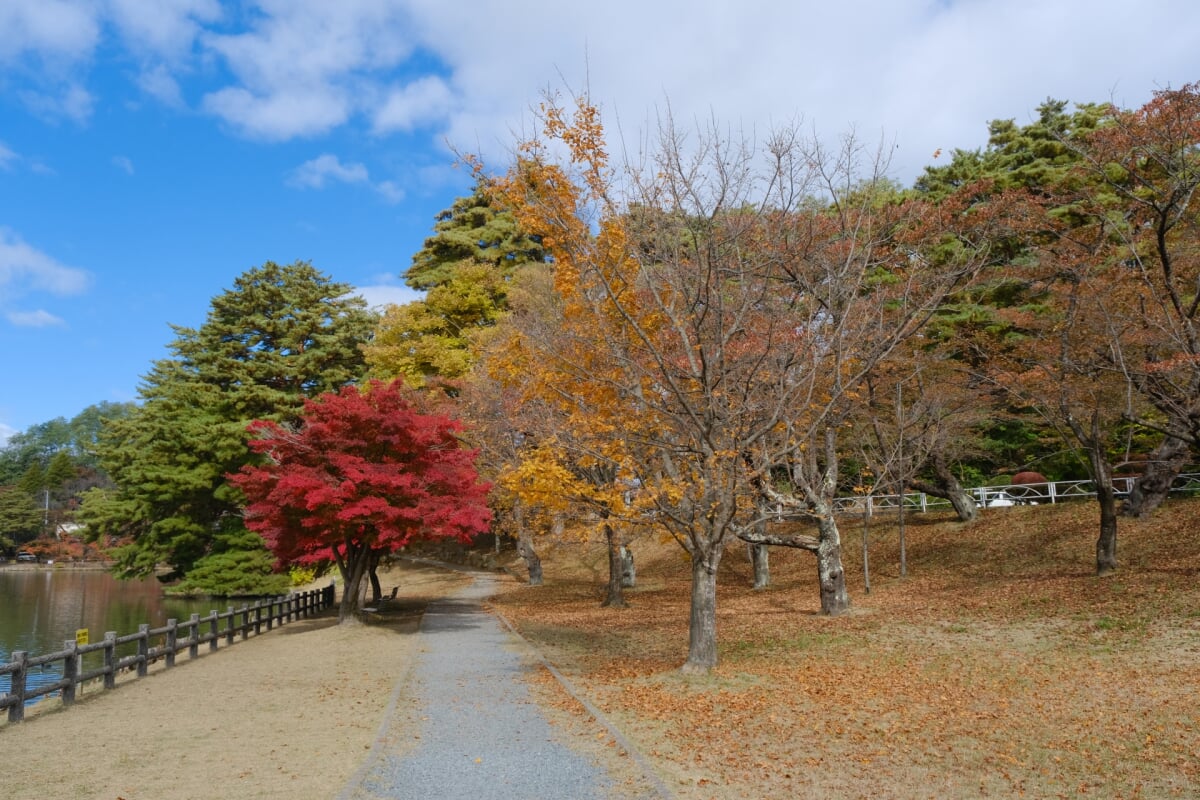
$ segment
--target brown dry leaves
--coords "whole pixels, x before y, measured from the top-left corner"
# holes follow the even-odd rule
[[[895,532],[877,520],[872,529],[872,595],[862,593],[858,520],[844,522],[844,543],[855,608],[842,619],[820,618],[812,562],[805,553],[772,552],[773,589],[752,593],[749,566],[739,546],[727,552],[718,604],[722,664],[708,678],[686,678],[674,670],[686,657],[687,567],[672,551],[638,543],[640,588],[630,593],[634,608],[619,613],[598,608],[596,585],[571,573],[567,558],[547,561],[548,586],[508,592],[496,604],[638,742],[685,798],[821,796],[856,797],[1190,797],[1200,789],[1200,590],[1200,501],[1175,501],[1149,522],[1121,521],[1122,570],[1110,579],[1091,576],[1096,513],[1092,504],[991,510],[972,528],[941,520],[908,525],[910,578],[898,579]]]

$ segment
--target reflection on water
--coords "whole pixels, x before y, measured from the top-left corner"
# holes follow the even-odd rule
[[[140,623],[159,628],[169,619],[187,620],[193,612],[206,615],[215,607],[222,611],[229,605],[222,600],[200,600],[164,598],[160,582],[153,579],[138,581],[118,581],[107,572],[66,567],[2,567],[0,571],[0,663],[9,663],[12,652],[23,650],[34,656],[64,649],[64,642],[75,640],[77,630],[87,628],[91,642],[100,642],[108,630],[123,635],[136,632]],[[27,688],[49,684],[61,678],[62,662],[33,668],[27,678]],[[99,666],[103,656],[96,652],[85,659],[84,670]],[[10,688],[9,675],[0,675],[0,693]],[[122,655],[136,652],[136,644],[122,647]]]

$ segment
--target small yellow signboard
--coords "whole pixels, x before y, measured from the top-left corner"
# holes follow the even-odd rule
[[[77,645],[85,645],[89,644],[89,629],[85,628],[77,629],[75,637]]]

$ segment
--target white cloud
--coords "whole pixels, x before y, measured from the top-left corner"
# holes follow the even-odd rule
[[[132,49],[150,52],[163,57],[175,58],[189,50],[202,29],[200,24],[216,22],[222,18],[221,4],[216,0],[155,0],[151,3],[144,0],[108,0],[108,8],[113,20]]]
[[[5,446],[10,438],[20,432],[6,423],[0,422],[0,447]]]
[[[368,307],[377,310],[382,310],[389,305],[403,305],[423,298],[425,293],[417,291],[405,286],[390,284],[378,284],[376,285],[358,287],[351,293],[362,297],[367,301]]]
[[[15,311],[5,312],[5,316],[11,324],[21,327],[35,327],[66,326],[64,320],[42,309],[32,311]]]
[[[910,180],[936,150],[983,145],[988,119],[1008,117],[1027,122],[1045,96],[1084,101],[1115,99],[1126,106],[1145,103],[1152,90],[1200,78],[1193,33],[1200,28],[1200,5],[1191,0],[974,0],[968,3],[943,0],[849,0],[841,4],[782,3],[777,0],[694,0],[683,14],[677,4],[624,0],[588,5],[549,0],[474,0],[468,13],[456,13],[441,0],[248,0],[240,3],[200,0],[0,0],[0,64],[34,54],[24,70],[32,74],[46,61],[83,71],[106,37],[122,39],[138,62],[135,81],[148,95],[180,108],[189,80],[202,92],[201,108],[244,135],[269,141],[321,136],[343,125],[361,123],[379,137],[428,130],[428,141],[483,153],[498,164],[508,159],[515,131],[529,130],[529,109],[545,85],[585,90],[601,105],[614,140],[619,127],[632,149],[667,107],[683,126],[711,117],[762,138],[774,124],[802,118],[829,139],[854,126],[863,140],[896,139],[899,177]],[[25,96],[45,116],[86,121],[95,103],[78,74],[58,74]]]
[[[165,65],[159,64],[144,70],[138,75],[137,82],[140,88],[147,94],[169,107],[178,108],[183,106],[183,95],[179,84]]]
[[[403,200],[405,193],[399,185],[392,181],[371,182],[367,166],[357,162],[343,163],[336,155],[325,153],[302,164],[289,174],[286,181],[287,185],[297,188],[322,189],[331,183],[362,184],[368,185],[388,203],[395,204]]]
[[[136,172],[134,166],[130,158],[122,155],[112,156],[110,160],[111,164],[129,175],[132,175]]]
[[[397,204],[403,201],[406,195],[405,190],[393,181],[382,181],[374,185],[375,190],[390,204]]]
[[[12,164],[17,161],[19,157],[16,153],[0,142],[0,169],[10,169]]]
[[[406,3],[383,0],[342,0],[336,4],[321,0],[260,0],[248,31],[231,34],[207,34],[202,40],[208,49],[221,56],[241,85],[226,87],[205,97],[204,107],[250,135],[272,140],[326,132],[347,120],[360,95],[367,94],[377,79],[371,74],[396,68],[412,51]],[[269,109],[269,113],[257,113],[256,105]]]
[[[366,167],[360,163],[343,164],[338,157],[332,154],[322,154],[316,158],[306,162],[293,170],[288,179],[288,184],[295,187],[312,188],[317,189],[324,188],[328,181],[348,183],[360,183],[368,181],[368,172]]]
[[[0,226],[0,288],[5,296],[13,296],[32,291],[45,291],[58,295],[80,294],[89,287],[91,280],[87,272],[63,265],[25,242],[15,232]]]
[[[0,31],[4,32],[0,39],[0,60],[10,59],[31,51],[51,61],[75,62],[88,57],[99,40],[100,24],[95,6],[90,3],[73,2],[69,0],[4,0],[0,5]]]
[[[250,136],[270,140],[284,140],[299,136],[310,136],[322,133],[340,125],[348,119],[350,111],[350,100],[344,93],[325,86],[307,87],[295,85],[263,94],[257,94],[241,87],[230,87],[205,95],[202,105],[206,111],[222,118]]]
[[[466,15],[450,15],[438,0],[418,0],[411,5],[422,43],[441,59],[457,101],[444,128],[451,142],[499,161],[508,159],[514,131],[528,125],[528,111],[541,87],[568,85],[600,102],[612,137],[619,121],[630,148],[668,105],[683,126],[712,117],[762,137],[774,125],[801,117],[827,139],[853,127],[865,141],[897,140],[896,168],[906,180],[914,177],[936,148],[975,147],[985,143],[987,120],[1010,116],[1027,123],[1047,95],[1078,101],[1106,100],[1114,86],[1129,93],[1121,99],[1132,106],[1147,101],[1153,88],[1200,78],[1193,33],[1200,28],[1200,5],[1189,0],[1095,1],[978,0],[968,3],[851,0],[838,4],[781,3],[776,0],[745,0],[741,3],[698,0],[682,15],[674,4],[624,0],[588,5],[536,0],[482,0]]]
[[[448,112],[453,110],[455,99],[451,90],[439,76],[426,76],[388,93],[382,105],[373,111],[373,128],[376,133],[386,133],[396,131],[408,131],[420,125],[426,125],[442,121]]]
[[[53,122],[65,119],[81,124],[87,122],[93,112],[94,102],[93,95],[80,85],[71,83],[49,93],[42,91],[26,91],[21,93],[21,98],[29,109],[36,115]]]

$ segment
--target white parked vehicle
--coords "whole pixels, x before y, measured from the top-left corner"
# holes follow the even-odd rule
[[[1007,492],[1002,490],[1000,491],[990,491],[984,494],[982,501],[982,505],[986,508],[995,507],[1009,507],[1017,505],[1018,501]]]

